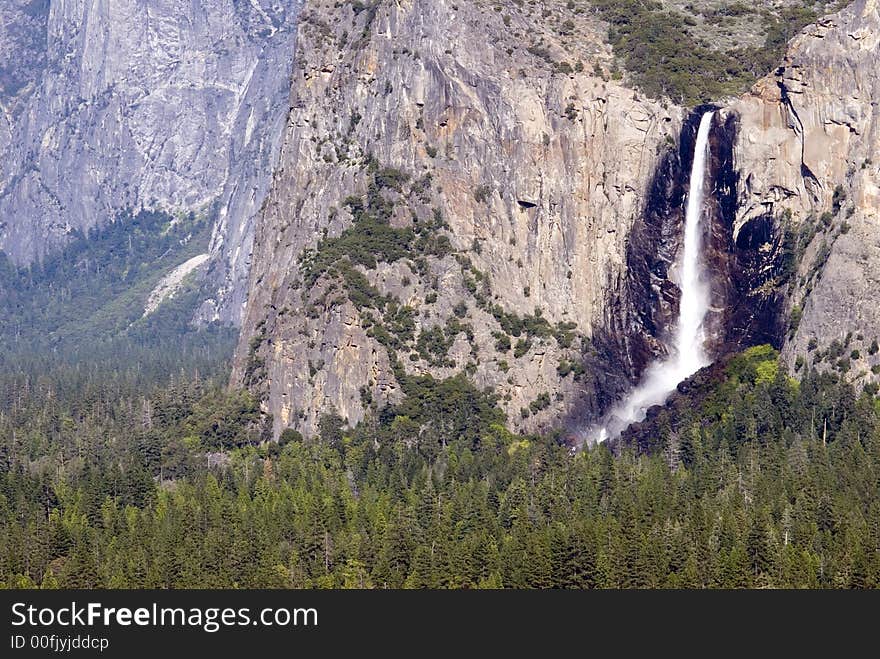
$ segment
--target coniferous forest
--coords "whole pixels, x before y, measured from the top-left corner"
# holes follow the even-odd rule
[[[47,374],[5,373],[0,389],[0,582],[9,587],[285,587],[424,588],[875,587],[880,585],[880,409],[871,395],[859,395],[835,375],[808,373],[798,382],[786,376],[770,348],[754,348],[727,362],[710,391],[696,402],[692,417],[673,429],[661,422],[649,430],[657,440],[654,450],[603,446],[575,453],[553,436],[511,435],[491,397],[459,378],[443,381],[423,378],[396,409],[385,409],[352,430],[333,414],[323,417],[319,438],[307,441],[292,430],[273,443],[253,399],[244,392],[226,392],[222,373],[199,377],[184,372],[148,389],[130,373],[110,374],[60,366]]]

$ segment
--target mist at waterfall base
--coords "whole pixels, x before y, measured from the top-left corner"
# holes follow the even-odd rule
[[[709,151],[708,141],[713,115],[711,110],[702,115],[698,129],[689,184],[682,255],[679,268],[681,297],[678,321],[673,345],[669,347],[668,356],[651,364],[646,370],[639,385],[632,391],[606,415],[601,428],[593,437],[598,442],[617,437],[632,423],[644,420],[649,408],[664,403],[680,382],[711,362],[704,348],[706,338],[704,320],[709,307],[709,290],[702,276],[701,255],[701,226],[706,168]]]

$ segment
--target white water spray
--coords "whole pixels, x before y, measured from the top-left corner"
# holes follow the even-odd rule
[[[674,345],[666,359],[651,364],[646,370],[641,383],[608,414],[597,438],[598,443],[617,436],[632,423],[644,420],[648,409],[664,402],[679,383],[710,363],[704,347],[706,338],[704,320],[709,307],[709,291],[703,279],[700,265],[701,235],[700,223],[702,218],[705,174],[709,146],[708,141],[713,112],[709,111],[702,115],[697,134],[689,187],[680,275],[681,300]]]

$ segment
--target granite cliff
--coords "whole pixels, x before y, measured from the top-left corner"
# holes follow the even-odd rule
[[[298,0],[280,2],[221,0],[194,2],[187,0],[100,2],[89,0],[11,0],[0,7],[0,239],[0,247],[15,263],[26,264],[67,243],[72,235],[116,220],[124,209],[153,208],[174,214],[192,212],[209,215],[216,223],[205,295],[209,298],[198,313],[202,320],[238,321],[243,303],[253,221],[270,181],[286,114]]]
[[[591,12],[568,11],[564,2],[497,11],[489,4],[404,1],[365,4],[306,3],[298,40],[290,112],[278,169],[258,224],[248,306],[232,376],[262,395],[264,411],[273,415],[276,432],[290,426],[311,434],[323,414],[336,411],[351,424],[411,393],[413,380],[461,375],[495,392],[513,427],[527,432],[555,426],[582,427],[635,380],[649,360],[662,353],[678,301],[675,267],[696,112],[646,98],[622,82],[604,35],[608,27]],[[766,341],[778,346],[794,369],[807,345],[863,341],[862,355],[872,355],[870,280],[879,273],[870,231],[876,201],[877,2],[862,0],[804,30],[790,45],[781,66],[741,98],[718,99],[712,138],[712,198],[706,256],[712,270],[714,354]]]
[[[370,409],[400,399],[407,378],[429,375],[442,379],[464,371],[479,387],[493,387],[514,426],[530,430],[550,426],[564,415],[601,406],[598,395],[628,385],[627,372],[607,372],[593,333],[608,318],[608,290],[619,291],[627,319],[626,236],[644,208],[644,192],[660,158],[677,140],[683,115],[608,79],[613,60],[601,37],[603,25],[586,15],[554,14],[542,22],[536,9],[513,9],[505,15],[480,2],[379,2],[370,9],[310,2],[301,16],[289,119],[279,167],[258,228],[248,307],[233,377],[261,391],[278,430],[291,425],[311,433],[321,415],[333,409],[354,424]],[[416,232],[420,246],[410,244],[375,262],[358,253],[383,251],[377,244],[355,244],[381,218],[394,232]]]
[[[788,318],[782,357],[795,371],[810,366],[833,368],[847,378],[872,386],[880,369],[880,356],[876,347],[880,324],[880,307],[875,303],[880,281],[880,112],[880,5],[875,0],[858,0],[838,13],[823,18],[794,39],[778,69],[728,108],[738,118],[739,130],[733,153],[739,175],[734,233],[738,245],[753,241],[769,249],[772,243],[787,242],[789,280],[773,282],[783,296]]]

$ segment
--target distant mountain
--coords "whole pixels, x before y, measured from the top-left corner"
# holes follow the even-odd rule
[[[201,320],[239,321],[252,238],[252,218],[261,203],[272,174],[286,115],[295,31],[301,1],[175,0],[107,4],[95,1],[11,0],[0,7],[0,248],[16,263],[25,264],[41,258],[72,240],[75,233],[114,222],[124,210],[144,208],[175,214],[194,211],[212,222],[211,261],[202,296],[208,298],[199,315]]]
[[[193,349],[216,358],[229,352],[236,331],[217,322],[195,330],[190,323],[200,298],[199,276],[203,273],[211,231],[210,221],[193,213],[175,217],[159,211],[122,212],[116,221],[104,227],[91,229],[87,234],[76,231],[66,245],[27,266],[17,266],[6,256],[0,253],[0,363],[13,367],[47,358],[67,364],[115,362],[123,366],[135,361],[134,352],[149,360],[163,359],[168,352],[182,356]]]

